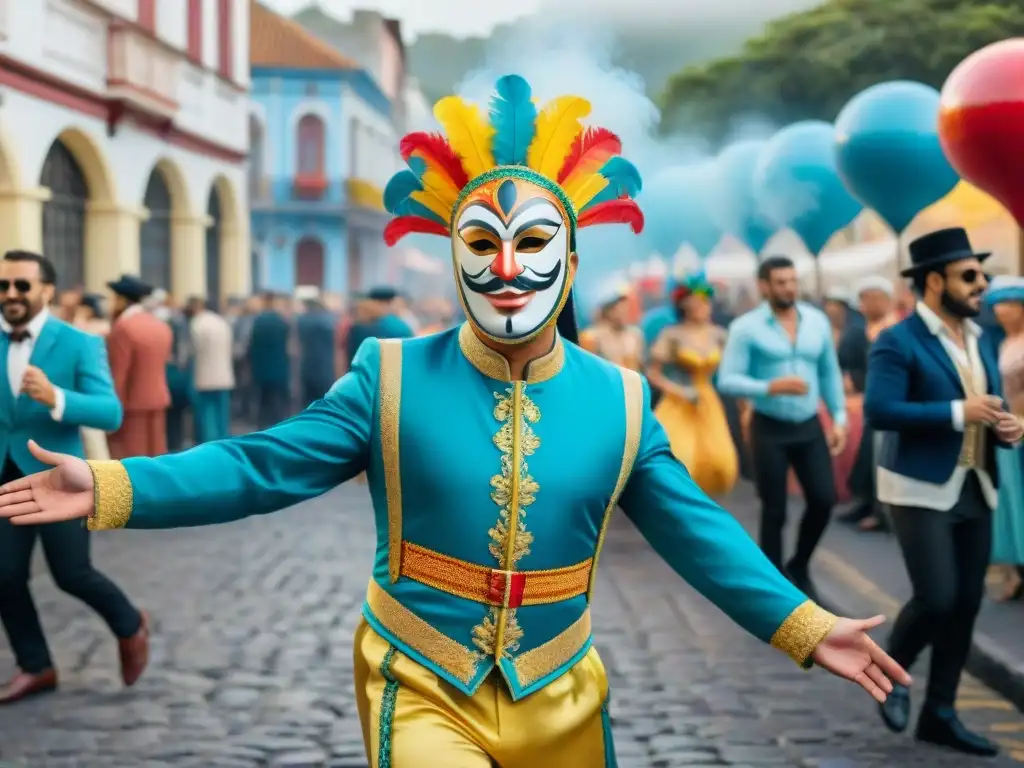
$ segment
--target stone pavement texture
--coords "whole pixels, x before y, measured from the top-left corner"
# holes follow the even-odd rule
[[[0,765],[39,768],[294,768],[305,767],[362,768],[366,765],[353,703],[350,636],[357,623],[371,561],[372,525],[365,485],[351,484],[297,509],[221,527],[163,532],[116,532],[97,535],[94,559],[152,613],[154,634],[152,665],[135,689],[119,689],[115,645],[95,615],[54,589],[44,572],[35,580],[35,591],[64,679],[60,693],[0,710]],[[595,614],[597,642],[611,677],[615,731],[620,768],[800,766],[826,768],[1011,766],[1012,756],[981,762],[920,745],[882,730],[872,702],[853,687],[820,671],[801,672],[790,661],[745,635],[667,569],[623,518],[612,529],[601,564]],[[1011,734],[1024,731],[1024,721],[1008,704],[1002,709],[968,707],[963,715],[973,725]],[[743,519],[751,519],[749,493],[726,502]],[[980,684],[969,682],[963,699],[995,700]],[[0,676],[13,664],[0,642]]]

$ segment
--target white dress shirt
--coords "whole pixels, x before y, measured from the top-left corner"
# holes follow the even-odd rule
[[[976,471],[986,501],[993,510],[998,502],[997,491],[987,470],[969,468],[958,465],[945,484],[933,484],[906,477],[881,467],[877,468],[877,497],[883,503],[947,511],[953,508],[959,499],[968,471]],[[944,349],[956,366],[970,371],[979,391],[987,392],[987,379],[978,346],[978,339],[983,330],[971,320],[964,320],[964,340],[966,349],[961,348],[951,337],[948,327],[935,313],[922,303],[917,303],[916,311],[931,333],[938,337]],[[951,401],[951,426],[962,433],[965,428],[964,400]],[[993,435],[985,434],[985,440],[993,439]]]
[[[22,382],[30,361],[37,340],[44,326],[51,316],[48,308],[44,307],[29,323],[25,329],[28,335],[26,339],[16,342],[12,340],[8,344],[7,365],[7,374],[11,393],[16,400],[21,392]],[[53,419],[58,422],[62,420],[65,407],[65,398],[64,391],[54,386],[54,394],[55,404],[50,413]],[[6,320],[0,319],[0,326],[4,333],[10,334],[13,329]]]

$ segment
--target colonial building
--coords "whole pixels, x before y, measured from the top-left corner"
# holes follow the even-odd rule
[[[388,218],[382,207],[382,188],[399,166],[391,100],[364,67],[305,30],[301,25],[253,2],[250,44],[253,108],[250,124],[250,191],[257,285],[289,292],[300,286],[312,286],[341,295],[377,282],[389,282],[397,258],[383,245],[382,232]]]
[[[215,297],[249,291],[250,260],[245,174],[247,148],[249,5],[242,0],[0,0],[0,248],[40,249],[57,264],[61,288],[82,285],[96,291],[122,272],[135,274],[182,297],[199,293]]]

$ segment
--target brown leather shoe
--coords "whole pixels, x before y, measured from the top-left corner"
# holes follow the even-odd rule
[[[54,669],[49,669],[40,673],[32,674],[19,671],[4,687],[0,688],[0,706],[14,703],[33,696],[54,691],[57,686],[57,675]]]
[[[132,686],[140,677],[148,664],[149,656],[149,621],[148,614],[142,610],[140,628],[133,636],[119,640],[119,652],[122,676],[123,681],[126,687]]]

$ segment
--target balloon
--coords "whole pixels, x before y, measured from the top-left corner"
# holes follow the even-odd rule
[[[753,182],[754,170],[766,142],[750,140],[737,142],[723,149],[716,161],[716,182],[709,191],[711,205],[720,228],[738,238],[758,255],[778,228],[759,209],[753,193]]]
[[[1018,38],[1003,41],[983,48],[968,57],[951,73],[942,89],[939,119],[939,135],[945,154],[955,169],[972,184],[996,198],[1009,210],[1020,226],[1024,227],[1024,40]]]
[[[902,232],[919,212],[948,194],[958,182],[958,176],[944,156],[938,137],[939,92],[929,86],[910,81],[894,81],[873,86],[858,94],[842,109],[836,121],[838,169],[847,187],[863,204],[873,209],[898,233]]]
[[[850,224],[862,209],[862,205],[849,193],[838,174],[834,152],[835,132],[831,124],[820,121],[806,121],[794,124],[778,132],[766,145],[755,170],[754,193],[760,207],[779,227],[789,227],[801,237],[813,255],[817,255],[835,232]]]
[[[708,203],[707,189],[714,181],[714,163],[706,162],[697,165],[672,167],[661,172],[646,185],[637,200],[645,215],[645,232],[654,250],[670,260],[686,242],[702,257],[709,255],[721,239],[722,233],[716,224]]]

